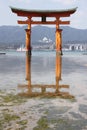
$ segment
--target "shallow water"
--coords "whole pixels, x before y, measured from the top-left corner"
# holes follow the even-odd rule
[[[61,79],[59,80],[59,84],[66,84],[70,86],[71,87],[67,90],[69,91],[74,95],[84,95],[86,98],[87,80],[87,59],[86,61],[87,56],[86,55],[82,55],[82,53],[73,53],[65,52],[63,56],[61,58],[61,66],[60,64],[61,70]],[[26,79],[26,54],[23,52],[7,52],[6,55],[0,56],[0,89],[13,89],[17,88],[17,85],[20,84],[24,84],[27,82]],[[30,63],[31,65],[31,84],[46,84],[55,85],[56,81],[56,66],[58,61],[56,61],[56,53],[53,51],[38,51],[40,52],[35,51],[35,53],[33,50]]]
[[[87,55],[83,55],[82,52],[64,52],[63,56],[62,57],[57,55],[54,51],[33,51],[31,57],[27,57],[25,53],[15,52],[7,52],[6,55],[0,56],[0,89],[5,89],[9,90],[12,89],[16,89],[21,96],[23,94],[21,93],[32,92],[40,92],[36,94],[38,95],[43,94],[47,96],[48,93],[45,92],[54,92],[50,94],[52,94],[57,93],[64,96],[63,98],[66,98],[68,93],[68,97],[72,96],[76,100],[67,101],[67,99],[62,99],[54,98],[44,99],[40,100],[36,99],[37,103],[36,103],[34,99],[31,100],[33,101],[29,101],[30,105],[33,102],[37,104],[34,104],[35,109],[39,111],[37,112],[42,112],[42,113],[47,111],[47,113],[44,119],[47,120],[49,125],[52,125],[52,122],[54,122],[54,127],[51,129],[56,130],[61,130],[59,129],[68,130],[86,130],[87,128]],[[34,88],[33,90],[30,89],[31,86]],[[36,87],[37,85],[37,89],[35,89],[35,85]],[[26,86],[27,88],[25,92],[25,90]],[[41,107],[40,105],[41,103],[42,105]],[[30,90],[28,91],[29,88]],[[38,106],[39,103],[39,107]]]

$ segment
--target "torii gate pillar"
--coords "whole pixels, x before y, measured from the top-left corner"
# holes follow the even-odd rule
[[[29,29],[25,29],[26,33],[26,52],[29,54],[31,54],[31,44],[30,40],[31,34]]]
[[[56,81],[56,92],[59,92],[59,82],[61,79],[61,70],[62,62],[61,55],[59,55],[56,51],[56,67],[55,65],[56,78],[55,77]]]
[[[28,25],[28,29],[25,29],[26,33],[26,54],[27,52],[30,56],[31,54],[31,25]]]
[[[56,46],[56,52],[62,55],[62,29],[60,29],[56,28],[56,40],[55,38]]]

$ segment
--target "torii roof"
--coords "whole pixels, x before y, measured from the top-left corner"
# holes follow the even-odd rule
[[[43,17],[41,16],[50,17],[67,17],[74,13],[76,11],[77,7],[76,8],[61,10],[32,10],[34,9],[31,10],[23,9],[12,7],[10,7],[13,13],[15,13],[19,16],[30,17]]]

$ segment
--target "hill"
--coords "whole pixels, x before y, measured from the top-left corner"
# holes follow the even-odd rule
[[[17,45],[24,44],[25,42],[25,31],[24,29],[28,28],[25,26],[0,26],[0,45]],[[62,39],[63,43],[75,41],[82,42],[87,41],[87,29],[78,29],[72,28],[68,26],[61,26],[61,27],[63,30],[62,35]],[[45,37],[49,38],[50,40],[51,38],[54,43],[55,39],[55,27],[41,26],[33,26],[32,29],[31,42],[34,44]]]

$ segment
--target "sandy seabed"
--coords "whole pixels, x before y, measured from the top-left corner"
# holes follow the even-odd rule
[[[11,92],[1,91],[0,92],[0,130],[62,130],[87,130],[87,98],[84,98],[84,96],[82,94],[79,98],[75,99],[74,98],[66,99],[59,97],[50,97],[52,98],[44,97],[21,97],[17,94],[16,96],[13,90],[9,91]]]
[[[13,90],[15,89],[19,83],[24,84],[25,84],[25,66],[24,61],[25,63],[25,57],[23,57],[20,53],[20,56],[16,54],[12,55],[13,54],[9,55],[5,56],[7,57],[1,57],[0,60],[0,113],[0,130],[87,130],[87,59],[87,55],[82,55],[70,54],[65,55],[62,57],[61,78],[60,84],[70,85],[69,86],[65,91],[74,96],[70,97],[67,97],[67,98],[59,96],[43,97],[40,96],[36,97],[30,97],[20,96],[18,92],[18,87],[17,90]],[[36,56],[36,52],[35,54],[32,58],[32,72],[33,82],[38,83],[36,82],[39,78],[40,84],[46,81],[51,84],[55,82],[55,56],[53,56],[52,52],[51,54],[47,52],[47,54],[43,54]]]

